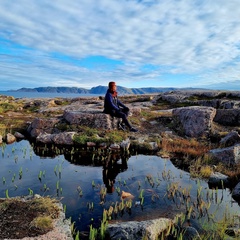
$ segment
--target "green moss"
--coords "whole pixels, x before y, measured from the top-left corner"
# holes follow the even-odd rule
[[[106,142],[111,143],[119,143],[126,139],[127,136],[125,132],[114,130],[115,131],[110,131],[106,133],[104,138]]]

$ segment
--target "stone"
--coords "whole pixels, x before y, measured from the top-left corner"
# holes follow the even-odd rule
[[[240,109],[218,109],[214,118],[214,122],[216,122],[223,125],[230,126],[239,126],[240,124]]]
[[[89,112],[67,111],[65,111],[63,117],[69,124],[75,124],[83,126],[91,127],[92,128],[96,128],[113,129],[112,122],[112,118],[109,114],[105,114],[101,112],[97,112],[93,113]]]
[[[17,139],[24,139],[26,137],[24,135],[18,132],[15,132],[14,135]]]
[[[62,145],[72,145],[73,143],[73,138],[76,133],[74,132],[64,132],[57,134],[53,134],[52,139],[55,144]]]
[[[221,146],[228,147],[234,145],[238,143],[240,143],[240,136],[237,131],[231,131],[231,132],[227,134],[224,138],[222,138],[220,142]]]
[[[189,107],[185,107],[173,109],[173,118],[175,125],[176,130],[189,137],[197,137],[195,138],[204,137],[208,137],[211,131],[212,123],[214,117],[216,113],[216,109],[210,107],[196,106],[193,106]]]
[[[239,163],[240,159],[240,144],[236,144],[236,145],[230,147],[224,148],[213,149],[209,151],[209,156],[218,162],[228,165],[234,165]]]
[[[168,229],[171,225],[173,221],[171,219],[165,218],[161,218],[157,219],[138,222],[137,221],[119,222],[115,224],[109,224],[107,228],[107,232],[109,233],[110,237],[111,240],[126,239],[144,239],[148,240],[157,239],[160,234]]]
[[[125,150],[128,150],[130,146],[130,139],[129,138],[125,140],[124,140],[120,143],[120,147]]]
[[[53,134],[45,133],[41,133],[36,137],[36,141],[39,142],[46,144],[48,144],[53,143],[52,136],[53,138]]]
[[[7,144],[10,144],[16,141],[16,137],[12,134],[11,133],[7,133],[6,140]]]
[[[35,138],[41,133],[53,133],[53,130],[56,124],[60,122],[60,119],[56,118],[50,118],[46,119],[42,118],[35,118],[31,124],[29,126],[27,130],[31,137]]]

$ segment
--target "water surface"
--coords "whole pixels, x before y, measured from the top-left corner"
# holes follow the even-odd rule
[[[77,229],[81,231],[88,231],[90,224],[97,226],[102,218],[103,210],[120,203],[122,190],[133,194],[131,211],[122,211],[117,214],[113,215],[112,220],[124,221],[129,220],[141,220],[150,219],[158,217],[172,217],[181,212],[186,212],[187,205],[183,203],[183,193],[189,192],[189,205],[199,205],[199,198],[211,207],[207,211],[204,207],[202,213],[198,210],[194,211],[190,218],[193,224],[197,224],[198,221],[208,221],[210,216],[220,220],[227,211],[230,215],[239,214],[239,205],[232,199],[229,189],[223,189],[219,190],[209,189],[206,181],[202,180],[192,179],[188,173],[175,167],[169,159],[163,159],[157,156],[141,155],[133,155],[109,152],[107,160],[101,155],[97,156],[93,151],[86,155],[86,153],[75,149],[63,149],[56,151],[53,145],[51,150],[49,147],[39,147],[24,140],[8,145],[4,144],[0,145],[0,197],[5,197],[7,190],[9,197],[26,195],[34,193],[44,196],[48,195],[60,199],[62,203],[66,206],[66,216],[71,218],[76,224]],[[106,189],[107,192],[104,201],[101,197],[101,189]],[[142,193],[143,201],[139,198]],[[171,195],[175,188],[175,192],[172,197]]]

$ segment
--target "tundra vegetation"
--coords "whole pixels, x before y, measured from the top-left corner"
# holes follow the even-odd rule
[[[98,146],[102,143],[109,145],[114,143],[118,144],[129,138],[131,142],[131,147],[130,151],[154,154],[171,159],[174,165],[190,173],[193,178],[200,179],[207,179],[214,170],[226,174],[231,181],[232,186],[239,182],[240,176],[239,164],[231,165],[227,166],[211,158],[207,153],[212,149],[220,147],[220,140],[232,130],[240,131],[239,126],[224,126],[217,123],[213,123],[212,130],[209,136],[200,138],[193,138],[182,135],[175,132],[177,127],[172,119],[172,112],[167,110],[176,108],[196,105],[196,101],[198,102],[204,100],[208,101],[226,97],[226,94],[222,93],[221,96],[208,97],[204,96],[190,96],[183,101],[175,102],[170,102],[162,98],[158,98],[154,103],[145,108],[145,103],[151,102],[154,96],[126,96],[121,98],[125,103],[133,106],[138,103],[142,107],[139,113],[129,117],[132,124],[138,126],[140,131],[135,135],[131,133],[114,129],[114,130],[91,128],[86,126],[70,125],[63,121],[56,126],[59,131],[76,131],[74,138],[74,146],[71,150],[67,149],[63,149],[53,146],[56,155],[64,151],[77,151],[77,148],[87,150],[87,143],[91,142]],[[42,118],[59,117],[64,113],[65,107],[76,102],[83,103],[87,99],[63,99],[59,98],[53,99],[15,99],[11,97],[1,96],[0,101],[0,134],[5,140],[7,133],[21,132],[24,136],[27,136],[26,130],[29,123],[35,118]],[[209,215],[208,210],[215,196],[211,195],[203,196],[201,186],[197,188],[197,204],[190,198],[190,189],[182,189],[176,182],[172,182],[168,187],[166,193],[166,197],[172,201],[178,203],[186,208],[184,213],[177,217],[176,223],[171,225],[168,229],[159,236],[159,239],[165,239],[168,235],[175,239],[182,239],[183,234],[182,225],[192,217],[205,215],[214,222],[214,215]],[[122,201],[114,203],[108,209],[104,209],[101,223],[98,229],[90,224],[89,239],[105,239],[108,222],[116,215],[126,212],[131,212],[133,203],[131,199],[122,198]],[[41,229],[41,231],[52,229],[52,216],[57,217],[57,212],[55,206],[49,198],[44,198],[48,214],[40,214],[29,223],[31,228]],[[212,224],[212,228],[204,222],[202,226],[205,230],[201,239],[224,239],[226,229],[230,222],[234,220],[228,218],[227,213],[222,220],[216,224]],[[10,199],[7,189],[5,193],[6,200],[1,200],[0,211],[3,212],[13,204],[17,204],[21,205],[19,201]],[[102,150],[97,148],[91,148],[92,160],[99,159],[105,160],[108,156],[108,150]],[[105,187],[96,185],[94,181],[91,181],[92,188],[98,187],[101,201],[104,202],[107,193]],[[138,189],[139,194],[138,198],[140,207],[144,205],[145,197],[144,189],[141,188],[141,183],[139,180]],[[159,179],[147,174],[145,180],[151,186],[160,184]],[[32,202],[27,210],[34,208],[36,212],[43,213],[42,205],[37,202]],[[54,173],[60,177],[62,169],[60,164],[54,168]],[[60,195],[63,190],[58,180],[56,183],[56,192]],[[75,239],[80,239],[79,232],[75,230],[73,222],[72,231]],[[161,174],[163,178],[172,178],[171,174],[163,170]],[[88,206],[88,211],[94,211],[94,203],[89,201]],[[159,196],[153,191],[151,195],[153,203]],[[158,151],[155,151],[149,143],[156,142]],[[48,150],[49,146],[45,146],[41,149],[43,156]],[[80,197],[84,194],[80,185],[77,190]],[[44,171],[40,171],[38,176],[40,182],[44,175]],[[148,140],[141,143],[137,138],[146,137]],[[117,186],[116,190],[120,196],[122,194],[121,188]],[[21,167],[19,170],[19,178],[21,178],[23,173]],[[4,143],[2,143],[2,154],[4,154]],[[33,195],[33,191],[29,188],[29,195]],[[16,175],[13,175],[12,182],[15,181]],[[239,99],[230,95],[230,99]],[[47,191],[48,187],[46,184],[43,188]],[[2,177],[3,185],[6,179]],[[122,182],[121,185],[126,185],[126,182]],[[101,97],[97,100],[102,101]]]

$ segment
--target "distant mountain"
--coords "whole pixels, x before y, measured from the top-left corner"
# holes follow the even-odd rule
[[[16,90],[11,90],[9,91],[20,92],[39,92],[56,93],[60,93],[73,94],[71,93],[78,94],[97,94],[101,95],[105,94],[108,88],[107,86],[97,86],[90,89],[89,89],[73,87],[48,87],[28,88],[23,88]],[[117,86],[117,90],[119,94],[123,95],[142,94],[150,94],[164,92],[175,90],[179,90],[179,88],[156,88],[152,87],[146,88],[128,88],[120,86]],[[182,88],[182,90],[195,90],[192,88]]]

